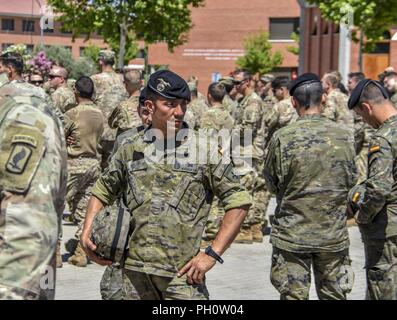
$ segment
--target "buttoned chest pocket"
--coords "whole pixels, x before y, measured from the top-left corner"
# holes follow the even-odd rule
[[[143,204],[145,197],[145,193],[142,186],[142,181],[143,177],[147,174],[148,168],[146,163],[144,159],[134,161],[130,161],[128,164],[128,175],[127,179],[129,188],[127,188],[126,198],[128,209],[133,210]]]
[[[195,219],[206,198],[206,190],[203,181],[202,174],[197,165],[185,165],[185,166],[176,164],[174,167],[174,171],[178,171],[181,177],[171,198],[168,202],[169,206],[175,209],[181,221],[186,223],[193,222]]]

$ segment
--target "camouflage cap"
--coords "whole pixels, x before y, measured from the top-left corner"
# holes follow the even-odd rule
[[[221,83],[225,85],[234,85],[234,81],[233,83],[234,78],[230,76],[225,76],[227,77],[222,77],[219,81],[219,83]]]
[[[267,83],[272,82],[275,78],[275,76],[271,74],[265,74],[261,76],[260,79],[262,82]]]
[[[115,52],[111,50],[100,50],[99,54],[98,55],[98,59],[109,60],[114,59],[115,57]]]
[[[197,89],[197,82],[193,81],[189,81],[188,84],[189,90],[192,91],[197,91],[198,87]]]

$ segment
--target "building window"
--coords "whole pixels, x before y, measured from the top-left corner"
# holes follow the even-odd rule
[[[72,47],[70,46],[64,46],[64,48],[68,50],[70,53],[72,51]]]
[[[45,34],[46,33],[54,33],[54,29],[50,29],[48,28],[43,30]]]
[[[9,47],[15,44],[11,43],[3,43],[1,46],[2,51],[3,51]]]
[[[299,27],[299,18],[270,18],[270,40],[291,40],[291,37],[292,33],[297,32]]]
[[[84,56],[84,52],[86,48],[87,47],[80,47],[79,49],[80,53],[80,57],[83,56]]]
[[[136,58],[140,58],[144,59],[145,57],[145,49],[139,49],[138,53],[137,54]]]
[[[1,22],[2,30],[5,31],[14,31],[14,19],[2,19],[2,24]]]
[[[23,20],[23,24],[22,28],[23,32],[34,32],[34,21],[32,20]]]

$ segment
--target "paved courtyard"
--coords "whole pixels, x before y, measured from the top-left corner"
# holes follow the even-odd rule
[[[269,282],[271,246],[269,242],[269,236],[265,236],[263,243],[250,244],[233,244],[223,257],[225,261],[224,265],[217,264],[212,270],[207,273],[207,286],[210,293],[210,298],[214,300],[220,299],[229,300],[237,299],[248,300],[275,300],[279,299],[278,293]],[[104,268],[93,263],[89,264],[86,268],[78,268],[67,263],[67,254],[63,252],[64,263],[62,268],[57,270],[57,284],[56,299],[69,300],[91,300],[100,299],[99,284]],[[355,283],[352,291],[348,299],[361,300],[365,298],[365,288],[364,253],[359,231],[357,227],[351,227],[349,230],[351,243],[350,252],[355,274]],[[76,227],[64,223],[64,242],[73,236]],[[276,201],[272,198],[268,213],[273,213]],[[310,299],[317,299],[314,287],[312,284],[310,295]]]

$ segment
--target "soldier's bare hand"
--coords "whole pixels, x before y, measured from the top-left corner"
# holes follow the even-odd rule
[[[93,252],[97,249],[96,248],[95,244],[93,243],[92,242],[88,236],[82,235],[80,239],[80,242],[81,246],[90,260],[91,260],[98,264],[103,266],[112,264],[112,261],[103,259],[98,256]]]
[[[67,139],[67,145],[71,145],[76,144],[76,139],[71,136],[68,136]]]
[[[187,282],[190,284],[199,284],[203,283],[204,277],[206,272],[208,271],[215,265],[216,261],[215,259],[202,252],[200,252],[181,269],[178,273],[178,277],[183,276],[186,272],[187,276]]]

